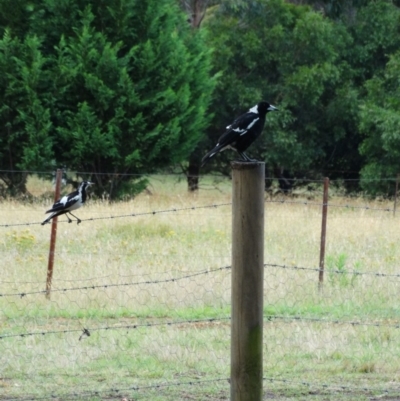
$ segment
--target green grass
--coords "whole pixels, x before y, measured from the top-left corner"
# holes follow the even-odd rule
[[[189,210],[172,213],[87,221],[78,226],[59,221],[51,299],[46,299],[43,293],[0,297],[0,335],[17,335],[0,339],[0,399],[59,396],[61,400],[78,393],[75,399],[180,400],[229,400],[229,382],[213,380],[230,376],[230,321],[222,318],[230,316],[230,270],[216,268],[230,265],[231,207],[224,207]],[[318,289],[318,271],[296,269],[296,267],[318,267],[321,212],[320,206],[266,203],[265,263],[288,266],[284,268],[269,266],[265,267],[264,326],[264,376],[274,380],[264,382],[265,398],[284,400],[370,400],[373,396],[382,400],[399,397],[400,363],[400,340],[398,296],[399,278],[366,274],[354,276],[350,272],[397,274],[400,255],[398,220],[388,212],[359,209],[329,208],[324,288]],[[0,254],[3,269],[0,281],[0,294],[42,292],[45,288],[50,226],[1,227]],[[206,177],[198,194],[187,194],[185,181],[156,176],[151,179],[150,190],[130,202],[111,204],[91,200],[76,213],[82,218],[103,217],[230,202],[230,181]],[[7,201],[0,204],[0,218],[3,224],[41,221],[51,200],[44,200],[41,193],[50,193],[52,185],[32,176],[28,187],[38,200],[29,204]],[[363,199],[332,198],[331,203],[360,205],[367,204]],[[390,203],[368,202],[368,207],[390,207]],[[172,321],[205,320],[217,320],[168,325]],[[354,325],[346,322],[379,323],[378,327],[367,324]],[[80,338],[84,327],[89,329],[91,335]],[[150,386],[163,384],[188,383],[157,388]],[[54,333],[19,336],[25,333],[50,332]]]

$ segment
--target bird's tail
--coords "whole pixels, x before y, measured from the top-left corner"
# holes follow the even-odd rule
[[[41,225],[45,225],[46,224],[51,220],[52,216],[50,216],[42,222]]]
[[[218,153],[221,148],[220,146],[217,146],[214,148],[205,155],[202,159],[201,164],[201,169],[207,163]]]
[[[53,213],[49,215],[41,224],[42,225],[44,225],[48,223],[53,217],[58,216],[58,214],[57,213]]]

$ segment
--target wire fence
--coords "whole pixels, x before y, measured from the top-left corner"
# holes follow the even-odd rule
[[[118,215],[114,215],[102,217],[91,217],[86,219],[82,219],[81,222],[87,222],[99,220],[105,220],[123,218],[144,216],[168,213],[175,213],[183,211],[188,211],[200,209],[206,209],[232,205],[231,202],[207,205],[168,209],[164,210],[155,210],[147,212],[137,213],[133,213]],[[349,209],[358,209],[370,211],[378,211],[393,212],[393,208],[379,208],[366,206],[348,205],[350,204],[341,205],[329,203],[329,207]],[[325,203],[304,201],[291,201],[282,199],[273,201],[267,199],[264,203],[289,204],[293,205],[316,206],[322,207]],[[27,222],[23,223],[18,223],[0,224],[0,227],[6,228],[37,225],[42,225],[42,222]],[[63,220],[62,223],[68,223],[68,220]]]
[[[61,224],[58,229],[51,297],[47,300],[45,285],[50,230],[37,223],[45,208],[40,204],[0,203],[2,276],[0,282],[0,398],[13,400],[76,399],[150,399],[156,395],[165,399],[229,399],[231,272],[230,259],[231,201],[228,189],[192,196],[170,181],[153,184],[152,194],[142,194],[132,201],[119,204],[90,202],[78,211],[83,224]],[[334,198],[329,199],[325,263],[322,270],[319,264],[322,201],[303,199],[273,199],[266,197],[264,312],[264,384],[267,398],[309,394],[333,397],[345,394],[354,399],[361,396],[394,398],[400,396],[399,371],[400,312],[398,307],[400,239],[397,217],[392,215],[393,204]],[[317,284],[321,269],[324,273],[323,288]]]

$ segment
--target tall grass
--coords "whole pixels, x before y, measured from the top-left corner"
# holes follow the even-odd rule
[[[229,181],[204,181],[204,189],[197,194],[186,193],[185,182],[158,176],[152,179],[150,189],[130,202],[110,204],[106,202],[89,200],[76,214],[81,218],[102,217],[106,219],[67,224],[61,216],[59,220],[51,299],[47,300],[43,293],[20,296],[6,296],[44,290],[45,286],[50,227],[38,225],[0,228],[0,256],[3,264],[0,282],[0,335],[57,331],[53,334],[10,337],[0,339],[0,386],[5,398],[63,393],[103,390],[170,381],[185,381],[229,376],[230,330],[229,320],[217,320],[230,315],[230,269],[212,270],[230,265],[231,221],[231,206],[110,219],[106,217],[192,206],[225,203],[231,200]],[[318,267],[321,218],[321,208],[315,205],[266,203],[265,263],[288,266],[286,268],[266,266],[264,307],[266,320],[264,331],[265,351],[264,375],[277,379],[289,379],[292,384],[268,383],[268,390],[281,397],[296,395],[300,400],[306,388],[296,382],[309,381],[324,400],[324,383],[395,390],[400,371],[399,330],[392,325],[400,320],[398,304],[399,278],[369,274],[355,275],[350,272],[399,274],[398,261],[400,256],[398,219],[384,211],[330,207],[328,217],[326,273],[323,291],[318,290],[318,272],[296,267]],[[0,205],[0,224],[40,222],[52,201],[39,195],[51,192],[51,184],[33,177],[29,183],[31,192],[41,200],[28,204],[5,200]],[[193,399],[227,399],[229,383],[222,382],[198,387],[125,393],[135,399],[183,399],[187,391]],[[330,203],[391,207],[390,203],[336,197]],[[216,321],[169,325],[164,322],[216,318]],[[91,335],[80,338],[82,328],[92,329]],[[353,389],[348,395],[361,400],[359,391]],[[369,324],[352,325],[349,321]]]

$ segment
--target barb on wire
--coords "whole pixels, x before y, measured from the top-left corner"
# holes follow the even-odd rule
[[[363,275],[367,276],[384,277],[393,277],[400,278],[400,274],[394,274],[378,272],[372,272],[370,271],[364,272],[353,270],[346,270],[346,271],[335,269],[325,269],[326,272],[331,273],[345,275],[347,274],[352,275],[363,276]],[[285,269],[300,270],[310,271],[314,271],[318,272],[323,270],[319,268],[304,267],[298,266],[291,266],[287,265],[275,264],[266,263],[263,267],[273,267]]]
[[[376,208],[367,206],[349,205],[350,204],[341,205],[328,203],[327,206],[330,207],[340,208],[351,209],[359,209],[375,211],[380,211],[393,212],[393,208]],[[294,204],[312,206],[324,206],[324,203],[319,202],[301,201],[292,201],[283,199],[281,200],[265,200],[265,203],[289,204]]]
[[[168,209],[151,211],[149,212],[133,213],[121,215],[116,215],[104,217],[96,217],[85,219],[81,219],[81,222],[87,221],[104,220],[120,218],[135,217],[149,215],[153,215],[160,214],[177,212],[193,210],[212,208],[216,208],[218,207],[232,205],[231,201],[226,203],[205,205],[201,206],[194,206]],[[4,227],[7,228],[17,226],[42,225],[42,222],[29,222],[27,223],[3,224],[0,225],[0,227]],[[67,223],[67,220],[57,222],[60,223]]]
[[[82,333],[78,340],[79,341],[81,341],[85,336],[90,337],[91,335],[89,330],[85,328],[83,328]]]
[[[53,334],[61,334],[80,333],[81,335],[80,339],[83,339],[82,334],[86,335],[96,331],[126,330],[130,330],[142,328],[146,328],[162,326],[172,326],[189,324],[204,323],[211,323],[226,320],[230,320],[230,317],[222,317],[218,318],[209,318],[188,320],[168,321],[164,322],[148,323],[141,323],[125,325],[96,327],[92,328],[76,329],[57,330],[41,331],[21,333],[6,334],[0,335],[0,340],[7,338],[14,338],[19,337],[21,338],[35,336],[43,336]]]
[[[230,269],[232,266],[226,266],[222,267],[208,270],[204,270],[199,272],[193,273],[183,276],[176,277],[167,279],[153,280],[147,280],[135,282],[130,282],[114,284],[89,285],[78,287],[62,288],[56,289],[52,289],[52,293],[58,292],[63,293],[71,291],[93,290],[98,289],[105,289],[117,287],[123,287],[140,285],[155,284],[174,282],[198,276],[216,272]],[[36,291],[29,292],[9,293],[0,294],[0,297],[18,297],[22,298],[29,295],[46,294],[46,290],[40,290]]]

